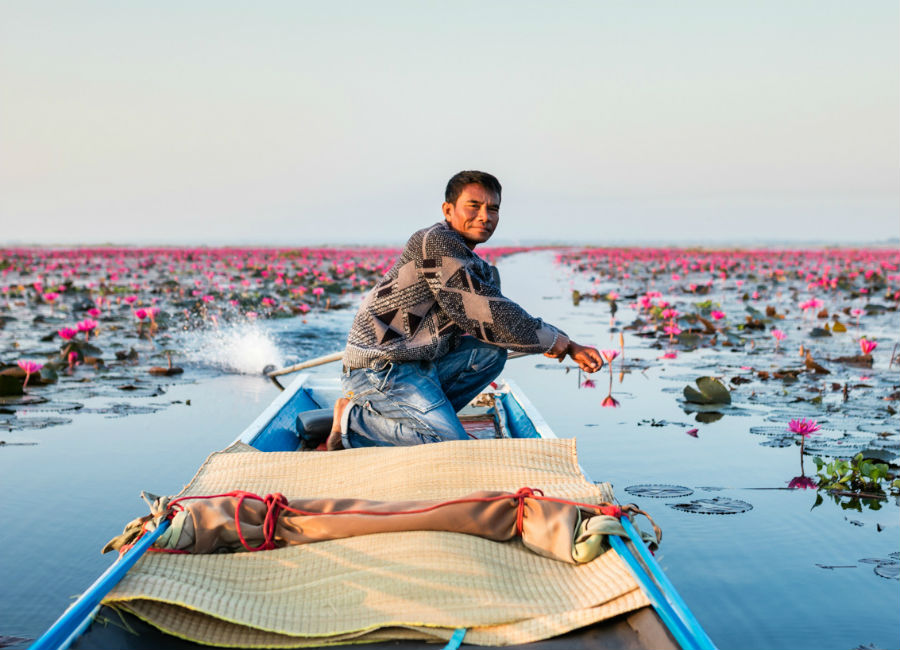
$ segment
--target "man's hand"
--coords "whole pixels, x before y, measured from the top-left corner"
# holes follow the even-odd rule
[[[582,346],[574,342],[570,342],[568,354],[575,361],[582,371],[589,373],[595,372],[601,369],[603,365],[603,359],[597,349],[589,346]]]
[[[545,356],[558,359],[561,363],[568,356],[585,372],[592,373],[601,369],[603,365],[603,360],[601,355],[595,348],[588,346],[583,346],[567,339],[561,337],[550,351],[546,352]]]

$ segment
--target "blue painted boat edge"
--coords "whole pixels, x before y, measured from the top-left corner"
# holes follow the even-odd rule
[[[155,530],[145,535],[127,552],[116,560],[54,623],[47,631],[30,646],[30,650],[64,650],[79,636],[104,597],[124,576],[127,572],[169,526],[169,520],[163,520]]]
[[[698,648],[702,650],[717,650],[715,645],[695,616],[650,552],[632,523],[624,516],[621,521],[623,526],[639,556],[649,571],[652,578],[659,584],[661,592],[692,635]]]
[[[715,645],[690,610],[662,569],[647,549],[631,522],[623,517],[622,522],[640,557],[648,567],[652,577],[648,577],[640,567],[638,559],[618,537],[610,536],[611,542],[632,570],[644,590],[654,589],[657,593],[651,600],[656,611],[678,641],[685,649],[716,650]],[[557,438],[555,433],[546,422],[533,404],[513,381],[505,380],[506,391],[504,405],[514,418],[517,413],[532,420],[536,437],[549,438]],[[586,479],[590,480],[588,474],[579,466]],[[653,580],[660,584],[657,588]]]
[[[507,410],[510,418],[514,423],[514,427],[521,432],[533,431],[533,435],[520,435],[515,437],[557,439],[558,437],[533,404],[525,395],[515,382],[511,380],[503,380],[502,384],[505,389],[502,393],[504,406]],[[523,423],[525,418],[531,423],[526,427]]]
[[[636,558],[618,535],[609,535],[608,538],[611,546],[623,560],[658,614],[660,618],[683,650],[700,650],[683,622],[673,610],[670,604],[654,581],[645,572]]]
[[[258,415],[232,443],[241,442],[255,447],[260,443],[259,436],[271,421],[278,416],[281,411],[307,383],[310,377],[309,373],[301,373],[276,397],[271,404]]]

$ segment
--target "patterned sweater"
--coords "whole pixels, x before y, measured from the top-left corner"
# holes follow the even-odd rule
[[[344,365],[351,369],[368,367],[375,361],[401,362],[438,359],[454,348],[461,334],[469,334],[483,341],[508,349],[533,353],[542,353],[550,350],[560,336],[567,336],[562,331],[531,316],[521,306],[501,295],[497,271],[466,246],[465,240],[444,221],[413,233],[395,264],[365,297],[353,322],[344,354]]]

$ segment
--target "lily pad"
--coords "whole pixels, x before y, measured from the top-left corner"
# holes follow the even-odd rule
[[[18,378],[6,375],[0,375],[0,396],[17,396],[23,394],[23,382],[18,379]]]
[[[896,560],[887,560],[875,566],[873,570],[875,574],[883,578],[896,580],[900,580],[900,561]]]
[[[101,414],[108,418],[112,418],[125,417],[131,415],[150,414],[155,413],[166,408],[166,405],[153,404],[143,405],[134,405],[127,403],[114,403],[104,407],[92,408],[84,409],[84,413]]]
[[[796,439],[785,437],[772,437],[760,443],[761,446],[776,448],[784,448],[792,446],[796,444]]]
[[[40,417],[38,418],[11,418],[0,422],[0,429],[5,429],[9,431],[41,429],[68,424],[72,422],[71,418],[55,417]]]
[[[754,507],[750,503],[740,500],[723,497],[713,497],[711,498],[700,499],[685,503],[667,504],[671,507],[677,510],[699,514],[717,514],[722,515],[743,513],[750,510]]]
[[[695,380],[699,390],[697,390],[690,386],[684,387],[683,392],[685,399],[689,402],[696,404],[731,404],[731,395],[727,388],[719,381],[711,377],[700,377]]]
[[[693,490],[683,486],[659,484],[640,484],[626,487],[625,491],[630,494],[637,497],[660,498],[667,498],[684,497],[693,494]]]

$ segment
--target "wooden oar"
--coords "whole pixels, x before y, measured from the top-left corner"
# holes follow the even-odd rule
[[[327,364],[342,359],[343,355],[343,351],[339,351],[331,354],[319,357],[299,363],[293,365],[282,369],[271,371],[266,373],[268,377],[272,378],[305,369]]]
[[[281,369],[268,372],[266,375],[271,378],[295,372],[301,370],[327,364],[342,359],[343,355],[343,351],[339,351],[334,353],[309,360]],[[508,357],[510,359],[528,356],[528,353],[520,352],[509,352]]]

